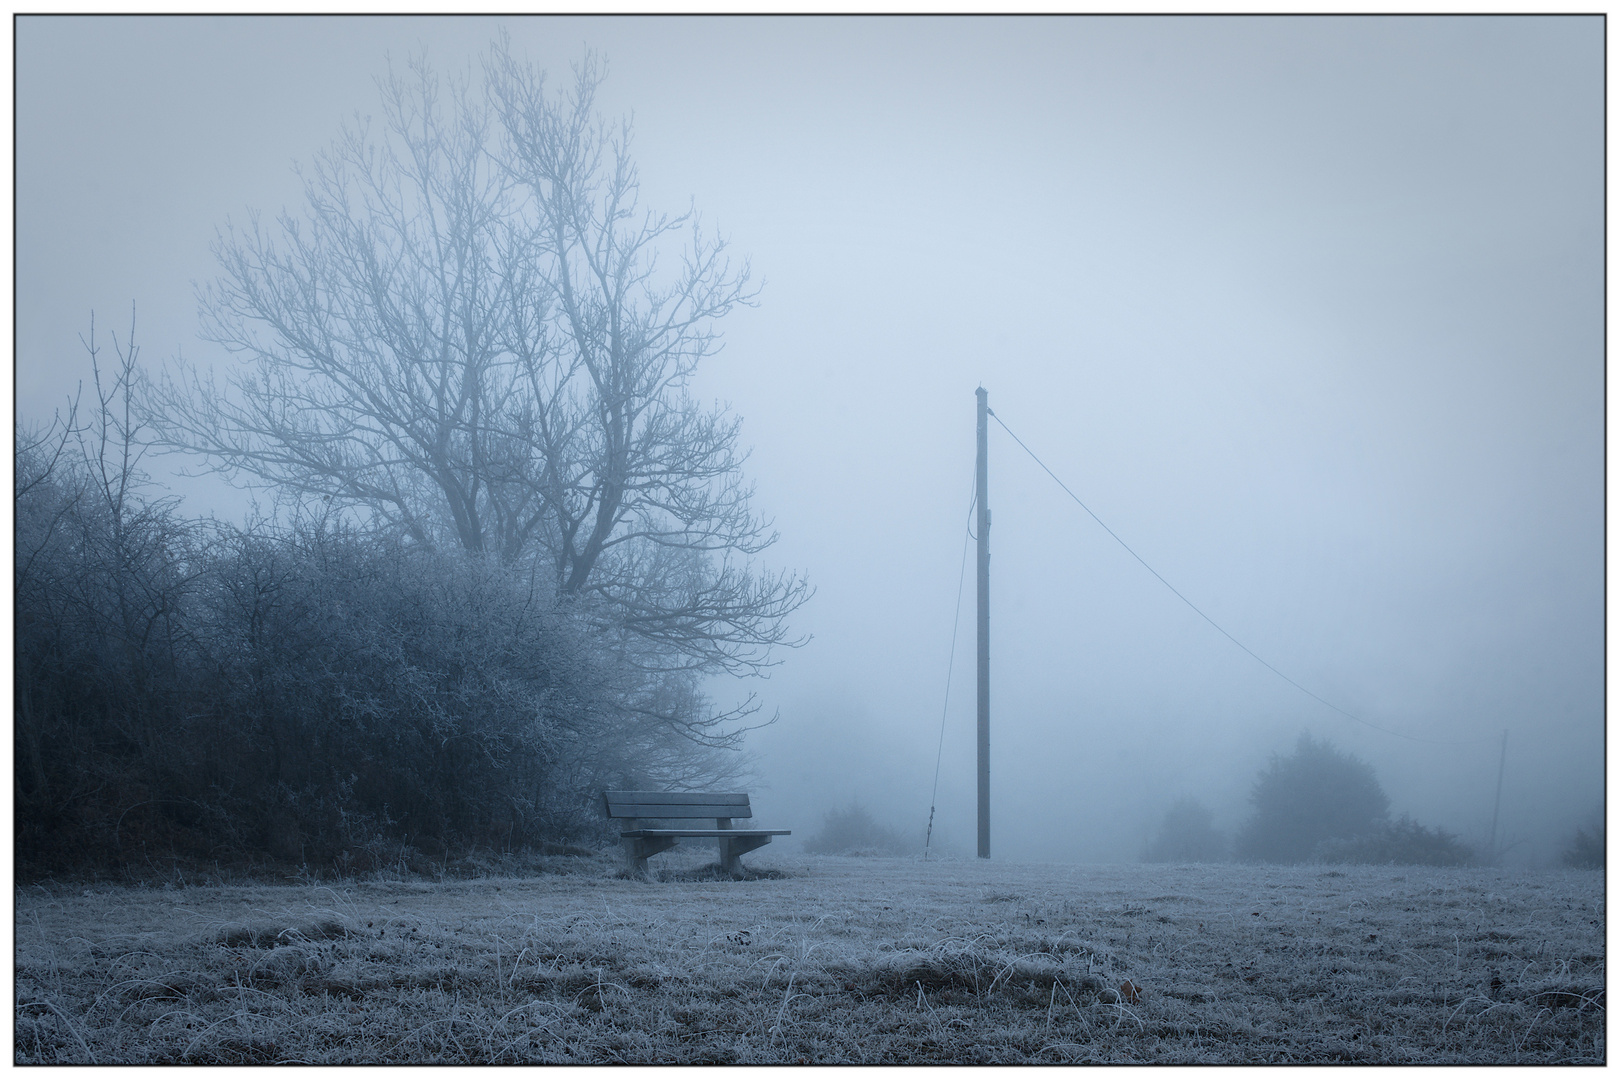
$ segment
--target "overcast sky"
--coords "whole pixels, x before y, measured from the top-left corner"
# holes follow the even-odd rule
[[[311,158],[352,114],[376,111],[375,76],[423,45],[441,68],[471,64],[504,25],[518,50],[557,74],[590,46],[610,62],[603,109],[634,115],[644,203],[717,223],[766,283],[759,308],[733,314],[698,389],[741,414],[760,505],[782,532],[770,562],[807,572],[820,591],[795,624],[815,637],[759,688],[781,722],[756,736],[759,823],[813,833],[823,810],[853,800],[918,834],[928,817],[973,465],[974,390],[1119,536],[1228,632],[1316,694],[1402,738],[1359,725],[1308,698],[1233,646],[1135,562],[993,424],[990,441],[994,853],[1012,859],[1133,859],[1170,801],[1197,795],[1232,829],[1257,769],[1308,730],[1373,763],[1397,811],[1482,841],[1489,826],[1502,730],[1510,731],[1502,821],[1522,860],[1541,860],[1603,797],[1603,25],[1601,19],[1327,18],[23,18],[16,25],[17,397],[21,421],[46,416],[89,371],[78,340],[93,309],[104,334],[137,310],[144,360],[215,358],[198,338],[194,286],[214,274],[209,242],[228,217],[299,207],[294,162]],[[939,836],[962,855],[973,853],[972,581],[965,594],[939,786]],[[242,497],[189,484],[188,509],[238,516]]]

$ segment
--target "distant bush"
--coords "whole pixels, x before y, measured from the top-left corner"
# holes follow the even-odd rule
[[[1268,767],[1259,774],[1250,796],[1255,812],[1237,836],[1236,853],[1243,860],[1294,863],[1310,860],[1325,842],[1377,835],[1387,817],[1389,802],[1370,765],[1304,733],[1289,757],[1273,756]]]
[[[1178,800],[1167,810],[1156,835],[1143,852],[1142,862],[1212,862],[1225,860],[1229,855],[1229,846],[1224,833],[1212,827],[1213,813],[1196,798],[1185,797]]]
[[[1356,838],[1327,840],[1318,846],[1313,861],[1348,863],[1453,866],[1470,865],[1475,859],[1475,852],[1455,836],[1441,829],[1427,828],[1403,814],[1399,820],[1378,825],[1371,833]]]
[[[1606,832],[1604,827],[1600,824],[1591,831],[1578,827],[1570,846],[1561,853],[1561,861],[1567,866],[1580,869],[1606,869]]]
[[[863,807],[856,803],[844,808],[830,811],[825,815],[821,831],[804,843],[805,851],[815,854],[858,855],[908,855],[916,851],[917,845],[909,842],[898,832],[881,824]]]

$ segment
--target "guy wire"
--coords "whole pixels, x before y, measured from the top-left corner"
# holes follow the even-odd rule
[[[937,789],[940,770],[952,675],[954,667],[961,601],[965,580],[965,571],[968,541],[971,536],[971,521],[976,502],[977,494],[976,487],[968,511],[968,525],[965,529],[955,613],[953,617],[953,628],[945,688],[939,739],[936,755],[936,768],[930,802],[930,810],[925,840],[924,858],[927,859],[931,841],[931,832],[936,809]]]

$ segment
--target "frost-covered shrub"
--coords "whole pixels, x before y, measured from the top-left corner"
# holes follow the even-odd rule
[[[1229,846],[1224,834],[1212,826],[1212,812],[1196,798],[1185,797],[1176,801],[1166,812],[1157,833],[1143,852],[1142,861],[1187,863],[1224,861],[1229,855]]]
[[[1315,861],[1347,863],[1452,866],[1468,865],[1474,861],[1475,852],[1455,836],[1439,828],[1427,828],[1403,814],[1398,821],[1381,824],[1370,833],[1357,838],[1328,840],[1319,845],[1314,857]]]
[[[705,719],[711,712],[695,673],[654,670],[627,635],[605,629],[578,605],[559,605],[544,581],[490,559],[428,549],[321,516],[240,528],[181,519],[165,502],[114,504],[96,491],[94,465],[20,444],[17,465],[15,604],[15,834],[17,861],[30,874],[151,866],[153,859],[304,866],[323,872],[368,872],[405,864],[413,850],[429,856],[481,847],[510,850],[608,838],[595,799],[604,788],[714,787],[726,782],[739,759]]]
[[[1561,853],[1561,861],[1568,866],[1580,869],[1604,869],[1606,865],[1606,836],[1604,827],[1600,824],[1590,832],[1583,828],[1577,829],[1570,846]]]
[[[805,842],[805,851],[816,854],[859,855],[905,855],[913,853],[918,846],[907,841],[899,832],[881,824],[860,804],[852,804],[847,807],[830,811],[825,815],[821,831]]]
[[[1304,733],[1289,757],[1273,756],[1267,768],[1260,773],[1249,797],[1255,812],[1236,837],[1236,855],[1246,860],[1297,864],[1313,857],[1322,843],[1375,835],[1386,821],[1389,802],[1370,765]]]

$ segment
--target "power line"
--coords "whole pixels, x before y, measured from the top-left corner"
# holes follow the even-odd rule
[[[936,757],[936,769],[931,793],[929,818],[925,838],[924,858],[926,859],[931,841],[931,834],[937,802],[937,788],[940,772],[951,682],[954,665],[961,601],[965,579],[965,571],[968,541],[972,534],[970,524],[965,530],[958,591],[953,619],[953,628],[946,680],[940,732]],[[968,509],[968,520],[970,523],[977,498],[976,489]]]
[[[1365,726],[1395,737],[1436,745],[1453,745],[1444,741],[1421,738],[1379,726],[1333,704],[1286,675],[1237,639],[1194,604],[1151,566],[1089,508],[993,411],[989,409],[989,414],[1040,467],[1101,527],[1123,548],[1179,599],[1220,633],[1256,661],[1286,682],[1319,703],[1347,718]]]

